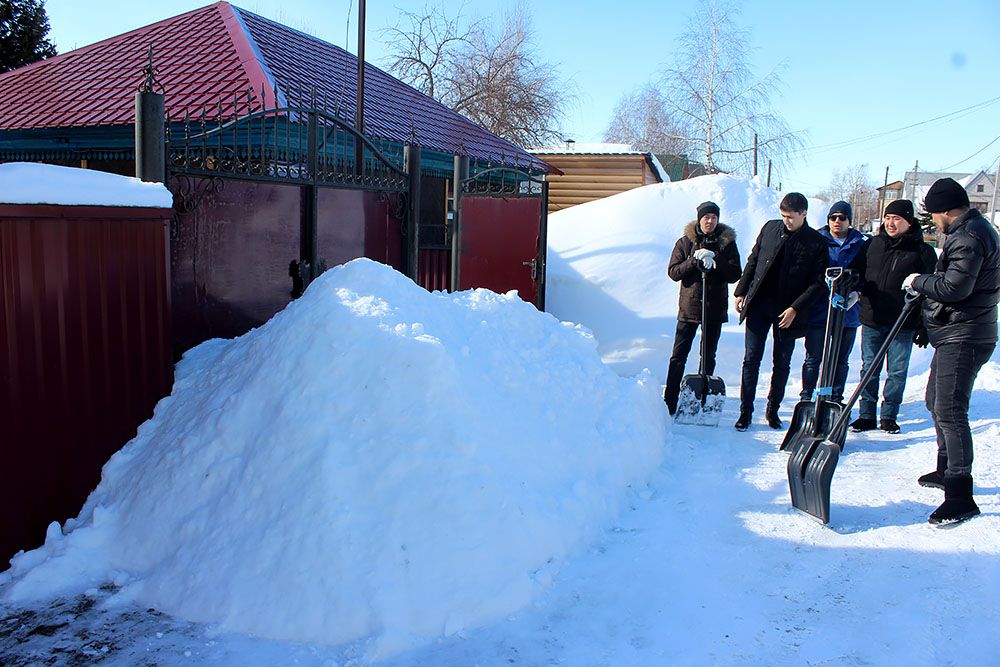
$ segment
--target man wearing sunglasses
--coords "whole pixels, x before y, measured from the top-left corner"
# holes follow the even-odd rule
[[[849,267],[868,238],[852,226],[852,208],[847,201],[837,201],[831,206],[827,218],[828,225],[818,231],[827,243],[830,267]],[[824,297],[818,298],[810,309],[808,326],[805,337],[805,357],[802,369],[802,391],[799,398],[804,401],[812,400],[820,370],[825,339],[829,300],[825,292]],[[849,368],[849,357],[855,342],[857,329],[860,323],[860,305],[855,300],[846,314],[830,399],[842,403]]]

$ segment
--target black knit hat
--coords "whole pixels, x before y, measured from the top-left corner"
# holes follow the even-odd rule
[[[719,217],[720,213],[720,209],[718,205],[711,201],[707,201],[700,204],[697,208],[697,219],[700,220],[704,215],[712,213]]]
[[[839,213],[845,215],[848,221],[852,221],[852,207],[848,202],[841,200],[836,202],[831,206],[827,218]]]
[[[883,216],[896,215],[906,219],[912,225],[916,223],[913,204],[910,200],[904,199],[897,199],[889,203],[885,208]]]
[[[942,213],[954,209],[968,207],[970,202],[967,192],[958,182],[951,178],[944,178],[936,180],[926,194],[924,200],[924,209],[929,213]]]

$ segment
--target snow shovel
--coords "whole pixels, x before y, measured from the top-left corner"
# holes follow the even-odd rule
[[[787,472],[792,503],[795,508],[817,519],[823,524],[828,524],[830,513],[830,489],[833,475],[846,439],[846,428],[852,409],[863,389],[881,366],[891,343],[910,314],[922,299],[922,295],[908,295],[900,316],[890,330],[889,334],[839,416],[827,433],[810,438],[801,438],[794,443],[787,465]]]
[[[812,399],[799,401],[795,406],[788,430],[780,446],[781,451],[790,451],[796,439],[813,437],[824,434],[829,435],[829,427],[836,421],[843,409],[841,403],[831,400],[848,304],[848,294],[854,285],[855,273],[840,267],[832,267],[826,270],[826,281],[830,292],[819,383]]]
[[[705,324],[706,320],[707,284],[706,278],[707,270],[699,263],[701,271],[702,295],[701,322],[701,339],[699,373],[686,375],[682,379],[677,406],[674,417],[675,423],[717,426],[720,420],[725,401],[725,384],[721,377],[707,375],[705,369],[706,349],[707,345]]]

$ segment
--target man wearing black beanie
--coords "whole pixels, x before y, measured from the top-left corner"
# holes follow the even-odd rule
[[[924,207],[945,239],[935,272],[909,275],[904,281],[903,288],[926,297],[922,312],[930,343],[935,349],[926,391],[926,405],[934,419],[938,449],[936,470],[917,479],[921,485],[945,490],[945,501],[928,517],[931,524],[947,524],[963,521],[981,513],[973,497],[973,441],[968,419],[968,409],[974,383],[979,370],[992,355],[998,339],[998,302],[1000,298],[1000,239],[992,226],[970,203],[964,188],[952,179],[946,178],[933,183],[924,200]]]
[[[728,319],[728,285],[739,280],[742,270],[735,230],[719,221],[720,207],[715,203],[707,200],[696,208],[697,218],[687,225],[682,236],[676,241],[668,266],[668,277],[680,283],[678,316],[672,352],[663,396],[671,416],[676,412],[682,378],[695,335],[701,324],[701,335],[705,337],[705,370],[708,375],[714,374],[716,354],[722,326]],[[702,293],[701,271],[705,271],[705,286],[707,294]],[[702,302],[705,298],[706,321],[702,323]]]

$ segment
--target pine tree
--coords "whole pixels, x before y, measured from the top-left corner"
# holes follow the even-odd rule
[[[43,0],[0,0],[0,74],[57,54],[55,46],[47,37],[50,27]]]

